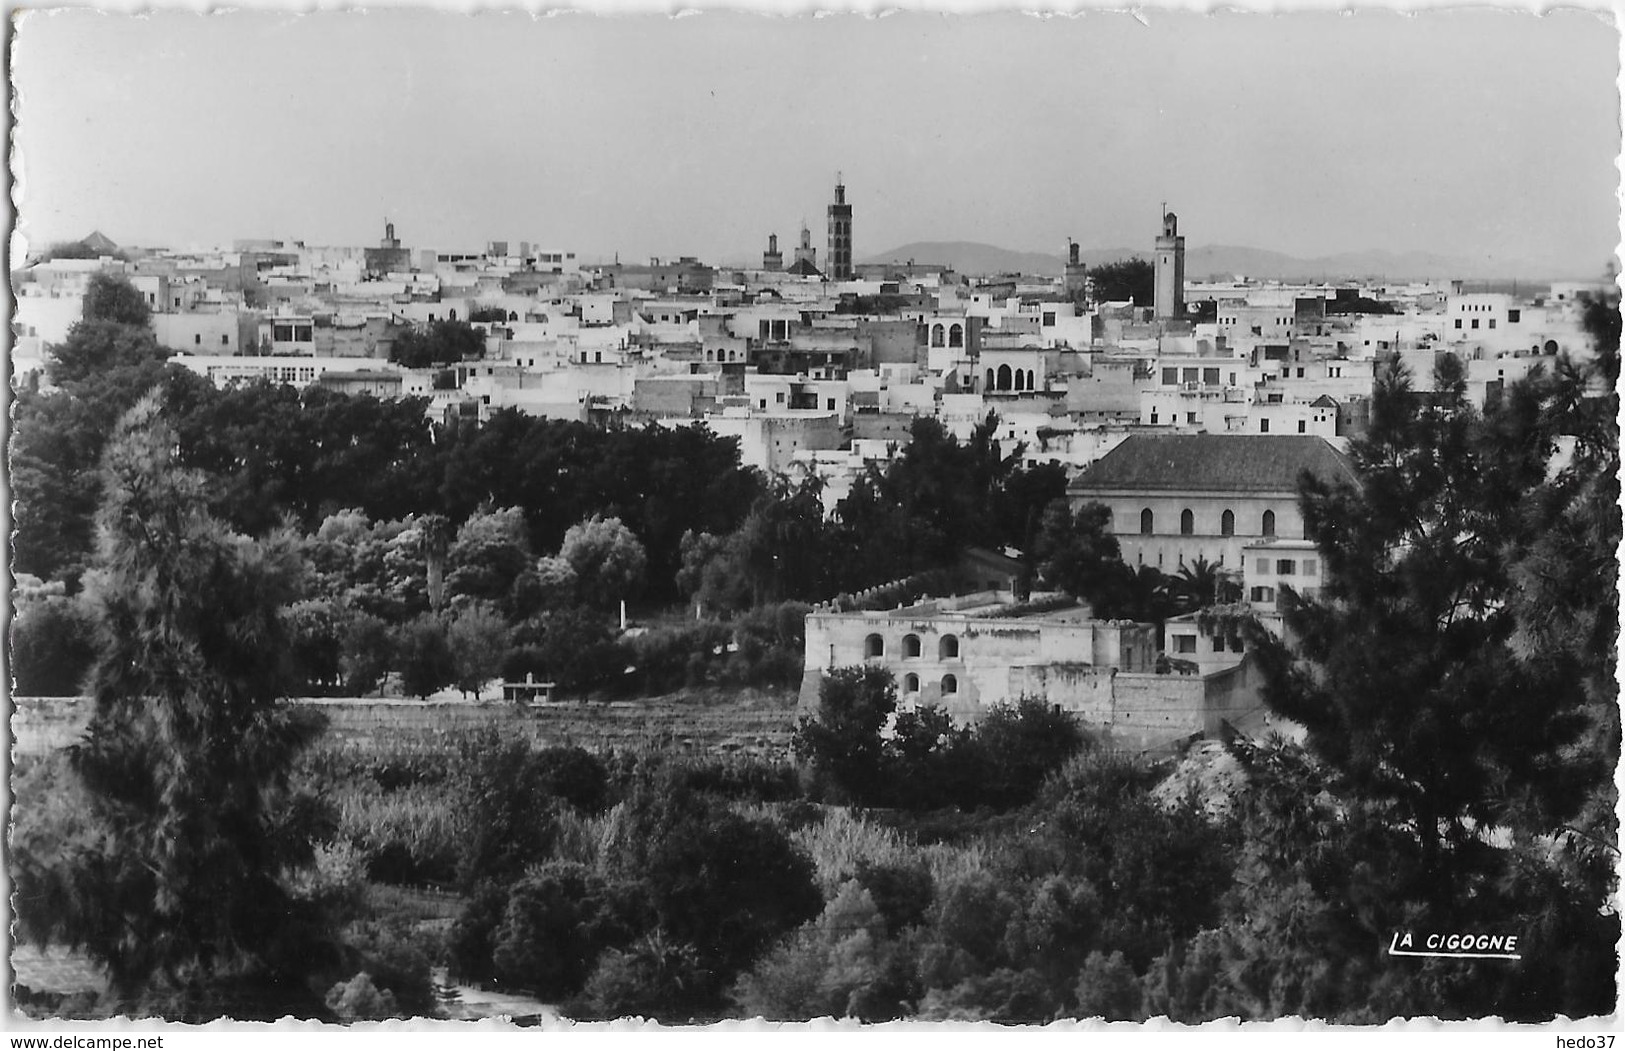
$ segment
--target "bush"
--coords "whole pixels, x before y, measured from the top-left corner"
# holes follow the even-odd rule
[[[355,925],[346,932],[345,942],[359,957],[360,969],[368,975],[371,983],[383,994],[391,997],[403,1017],[431,1016],[438,1006],[431,971],[431,960],[418,944],[411,932],[400,926],[370,921]]]
[[[651,1017],[666,1022],[694,1021],[698,1012],[713,1008],[714,996],[696,984],[695,978],[701,971],[700,954],[693,946],[671,940],[656,930],[626,950],[610,950],[601,957],[584,990],[582,1000],[568,1009],[571,1016],[607,1019],[635,1016]]]
[[[578,746],[550,746],[533,753],[532,760],[537,784],[540,789],[584,813],[598,813],[607,806],[609,797],[609,775],[607,767],[600,758]]]
[[[367,875],[371,881],[396,884],[444,883],[454,878],[462,843],[455,803],[439,785],[427,784],[405,787],[392,792],[379,792],[371,782],[359,781],[329,788],[327,795],[338,812],[338,836],[362,849],[367,858]]]
[[[379,1020],[400,1017],[399,1009],[392,993],[386,991],[380,992],[366,972],[359,972],[348,982],[337,982],[328,993],[325,1002],[329,1009],[343,1022]]]
[[[867,892],[884,921],[886,931],[894,936],[906,928],[921,924],[926,918],[934,899],[934,882],[928,869],[918,864],[883,864],[864,859],[859,862],[853,875],[858,884]]]
[[[64,697],[81,695],[81,686],[95,659],[97,653],[93,621],[78,600],[54,596],[19,603],[11,627],[11,665],[16,695]]]
[[[457,660],[449,639],[446,625],[435,614],[423,614],[396,630],[393,641],[397,666],[405,693],[425,700],[443,687],[452,684],[458,676]]]
[[[446,942],[449,977],[455,980],[480,985],[492,984],[496,979],[493,958],[496,931],[504,919],[509,895],[507,886],[485,882],[473,889],[457,919],[453,923]]]
[[[578,994],[605,949],[625,946],[646,924],[637,907],[637,896],[625,888],[613,886],[581,864],[551,863],[533,871],[512,887],[501,923],[492,934],[492,972],[506,986],[527,989],[543,999],[554,1000]]]
[[[996,705],[987,711],[974,727],[975,756],[980,769],[978,798],[987,805],[1001,810],[1027,805],[1037,796],[1046,779],[1090,743],[1075,715],[1052,708],[1040,699],[1023,697],[1013,704]]]
[[[344,627],[341,647],[340,670],[345,691],[352,696],[363,696],[371,692],[388,672],[393,661],[393,642],[388,625],[381,618],[365,613],[352,613]]]
[[[528,866],[548,860],[555,835],[555,812],[559,804],[549,786],[547,764],[539,761],[526,738],[503,738],[495,728],[485,728],[459,742],[459,764],[463,774],[458,801],[461,816],[462,853],[457,866],[458,879],[466,888],[484,881],[503,883],[514,881]],[[579,783],[571,791],[582,789]]]
[[[1078,1018],[1100,1017],[1107,1021],[1142,1020],[1146,1017],[1141,1010],[1142,992],[1139,980],[1120,952],[1114,952],[1108,957],[1097,951],[1088,956],[1080,973],[1076,990]]]

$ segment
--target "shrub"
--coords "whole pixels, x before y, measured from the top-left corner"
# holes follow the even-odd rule
[[[1141,1010],[1142,992],[1139,980],[1120,952],[1114,952],[1108,957],[1097,951],[1089,954],[1080,973],[1076,990],[1078,1018],[1100,1017],[1107,1021],[1142,1020],[1146,1017]]]
[[[496,980],[493,959],[495,932],[504,919],[509,895],[506,886],[493,883],[485,883],[478,886],[470,893],[461,913],[453,923],[446,944],[449,976],[455,980],[481,985],[490,984]]]
[[[645,921],[636,908],[636,896],[610,884],[581,864],[551,863],[531,872],[512,887],[501,923],[492,935],[492,970],[498,980],[509,986],[527,989],[543,999],[561,999],[579,993],[604,949],[624,946],[641,930]]]
[[[367,613],[352,613],[343,629],[340,663],[340,670],[345,692],[355,696],[363,696],[375,689],[388,671],[393,660],[393,643],[388,625],[380,618]]]
[[[1001,810],[1025,805],[1035,798],[1047,778],[1090,743],[1076,717],[1029,696],[1014,703],[994,706],[979,719],[974,731],[975,753],[981,774],[979,798],[988,805]]]
[[[393,641],[397,666],[405,693],[425,700],[431,695],[456,680],[458,672],[457,660],[448,636],[446,625],[435,614],[423,614],[396,630]]]
[[[421,784],[381,793],[371,782],[359,781],[330,788],[327,794],[338,814],[338,835],[366,852],[368,878],[379,882],[404,884],[448,882],[455,877],[463,840],[456,803],[438,784]]]
[[[329,1009],[343,1022],[378,1020],[399,1017],[399,1009],[392,993],[385,991],[380,992],[366,972],[359,972],[348,982],[337,982],[328,993],[325,1002]]]
[[[582,1000],[568,1011],[574,1016],[609,1019],[637,1015],[672,1022],[693,1020],[697,1012],[711,1007],[714,999],[708,989],[697,986],[695,979],[703,971],[699,953],[693,946],[672,940],[657,930],[625,950],[610,950],[601,957],[584,990]]]
[[[359,957],[361,970],[365,971],[378,990],[392,997],[401,1014],[406,1017],[433,1015],[437,1006],[430,959],[411,932],[399,925],[368,921],[353,926],[345,932],[345,942]]]
[[[16,694],[24,696],[78,696],[96,655],[93,621],[79,600],[50,596],[19,603],[11,627],[11,665]]]
[[[487,728],[459,741],[459,764],[463,775],[458,801],[461,818],[462,849],[457,868],[458,880],[467,888],[483,881],[512,882],[527,866],[547,860],[553,836],[555,803],[529,742],[522,738],[503,738],[495,728]]]
[[[608,804],[609,774],[604,762],[593,754],[578,746],[550,746],[535,752],[532,761],[537,785],[543,791],[564,801],[579,811],[586,813],[598,813]]]
[[[895,935],[907,927],[916,926],[924,921],[934,900],[934,882],[929,871],[923,866],[916,864],[878,864],[867,859],[860,859],[853,874],[856,881],[869,895],[885,923],[886,932]]]
[[[803,1020],[822,1016],[857,1017],[869,1022],[902,1015],[904,987],[892,968],[893,946],[886,940],[884,921],[869,894],[854,881],[847,882],[817,920],[803,927],[787,942],[762,959],[735,985],[734,998],[746,1015],[778,1020]]]

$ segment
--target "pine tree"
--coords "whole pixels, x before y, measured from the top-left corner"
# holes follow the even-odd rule
[[[151,1010],[193,1018],[228,1012],[237,1017],[274,1017],[288,1009],[319,1013],[301,975],[324,964],[318,917],[285,889],[285,877],[310,860],[309,840],[280,823],[287,809],[289,765],[321,727],[280,705],[289,684],[289,638],[279,610],[296,597],[301,567],[294,538],[283,533],[259,541],[234,534],[207,513],[205,479],[176,465],[176,441],[150,394],[120,421],[105,456],[97,557],[85,591],[97,622],[100,654],[88,684],[94,712],[82,740],[69,749],[70,765],[87,802],[84,830],[54,856],[17,857],[19,912],[27,935],[83,948],[107,968],[112,996],[121,1009]]]

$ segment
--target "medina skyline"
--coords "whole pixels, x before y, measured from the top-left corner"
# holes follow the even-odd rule
[[[33,247],[101,230],[120,243],[179,247],[275,236],[322,244],[375,243],[387,215],[410,244],[452,246],[524,238],[592,258],[694,255],[715,260],[750,258],[774,232],[788,248],[804,219],[820,247],[837,170],[844,174],[859,259],[911,242],[961,240],[1058,253],[1069,236],[1089,248],[1141,246],[1163,200],[1186,219],[1194,244],[1244,245],[1307,258],[1362,251],[1425,252],[1572,274],[1598,272],[1618,244],[1618,36],[1605,18],[1578,11],[1536,16],[1486,10],[1272,16],[1090,13],[1076,18],[991,15],[783,18],[713,12],[686,18],[412,12],[121,16],[71,10],[24,15],[14,38],[19,229]]]

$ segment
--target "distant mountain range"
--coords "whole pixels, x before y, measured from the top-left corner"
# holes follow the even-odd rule
[[[1509,279],[1548,280],[1575,276],[1536,266],[1493,260],[1479,261],[1424,252],[1365,251],[1305,259],[1258,248],[1214,245],[1187,248],[1185,271],[1187,280],[1230,279],[1240,274],[1250,278],[1292,280],[1332,280],[1353,278],[1467,280]],[[1014,251],[976,242],[953,241],[949,242],[914,242],[860,260],[865,263],[906,262],[944,264],[966,275],[1017,273],[1058,276],[1064,272],[1064,257],[1059,254]],[[1142,249],[1081,249],[1080,260],[1090,267],[1132,258],[1149,259],[1151,253]]]

